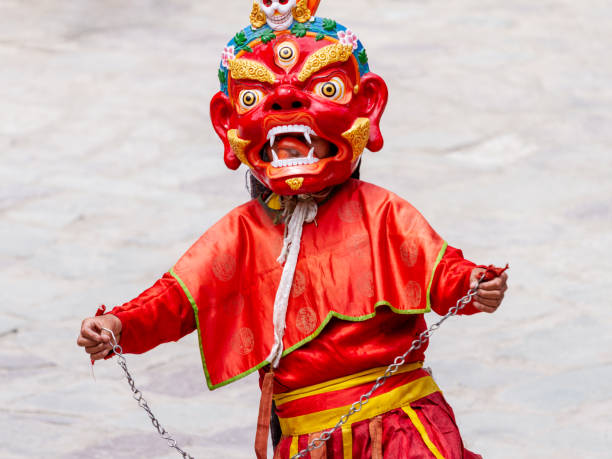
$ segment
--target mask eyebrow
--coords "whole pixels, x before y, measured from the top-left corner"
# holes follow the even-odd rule
[[[253,80],[272,84],[276,82],[276,78],[273,72],[265,65],[255,61],[247,59],[242,59],[238,58],[229,61],[228,65],[232,79],[237,80]]]
[[[335,63],[340,62],[346,62],[351,57],[353,49],[351,45],[347,45],[339,43],[335,43],[324,47],[318,50],[309,56],[304,63],[298,75],[298,80],[303,82],[322,69]]]

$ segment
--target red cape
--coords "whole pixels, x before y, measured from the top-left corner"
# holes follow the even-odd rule
[[[386,305],[398,314],[421,314],[430,310],[430,289],[434,271],[447,246],[413,206],[389,191],[358,180],[349,180],[327,201],[320,205],[315,222],[304,225],[300,253],[287,312],[283,356],[313,339],[318,335],[333,316],[350,321],[362,321],[374,317],[377,306]],[[276,260],[282,248],[284,225],[275,225],[264,207],[257,201],[250,201],[232,211],[209,230],[193,245],[171,270],[190,301],[196,317],[202,360],[209,388],[214,389],[238,379],[267,364],[266,360],[273,343],[273,303],[283,267]]]

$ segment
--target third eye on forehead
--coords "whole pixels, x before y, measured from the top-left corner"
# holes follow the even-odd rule
[[[298,58],[298,50],[296,44],[290,41],[285,41],[275,46],[274,50],[275,56],[275,60],[277,65],[287,70],[291,69],[297,62]]]

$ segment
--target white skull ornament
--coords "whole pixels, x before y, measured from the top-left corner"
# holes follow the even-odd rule
[[[267,23],[274,31],[287,30],[292,24],[294,19],[291,11],[296,7],[296,0],[259,0],[260,7],[266,16]]]

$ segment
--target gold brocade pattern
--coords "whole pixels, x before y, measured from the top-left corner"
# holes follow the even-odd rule
[[[307,5],[307,0],[298,0],[296,7],[292,11],[293,18],[298,22],[303,23],[307,22],[311,17],[311,12]]]
[[[300,189],[303,183],[304,179],[303,177],[297,177],[289,179],[285,181],[290,188],[294,191],[296,191]]]
[[[353,162],[363,153],[369,139],[369,131],[370,123],[368,118],[358,118],[350,129],[341,135],[351,143],[353,151]]]
[[[264,65],[255,61],[247,59],[233,59],[228,62],[231,77],[235,80],[245,79],[258,81],[273,84],[276,80],[274,74]]]
[[[266,17],[264,12],[260,9],[258,0],[253,0],[253,5],[252,10],[250,14],[250,22],[253,27],[257,29],[261,27],[266,24]]]
[[[306,81],[310,76],[327,66],[337,62],[346,62],[352,54],[353,50],[352,46],[339,43],[335,43],[324,47],[318,50],[308,57],[301,70],[298,76],[298,80],[302,82]]]
[[[241,162],[251,168],[253,168],[246,157],[245,153],[246,147],[250,144],[250,140],[246,140],[239,137],[237,129],[230,129],[227,134],[229,143],[233,152],[238,158]]]

